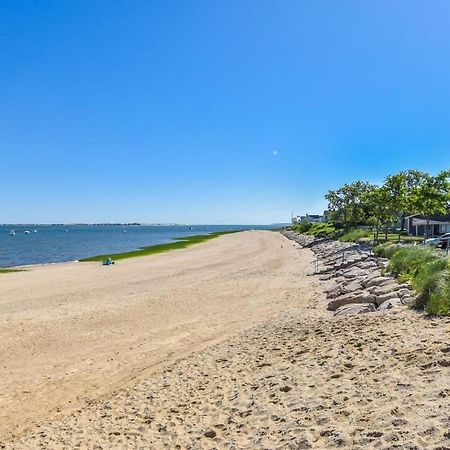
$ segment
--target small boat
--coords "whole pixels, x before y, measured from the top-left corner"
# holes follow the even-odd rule
[[[24,233],[25,234],[30,234],[30,231],[29,230],[25,230]]]
[[[33,229],[33,233],[36,233],[39,232],[35,229],[34,231]]]
[[[127,233],[127,230],[125,229],[124,228],[123,233]]]
[[[15,236],[16,234],[14,230],[10,230],[9,235],[11,236]]]
[[[67,229],[65,230],[66,234],[69,230]]]

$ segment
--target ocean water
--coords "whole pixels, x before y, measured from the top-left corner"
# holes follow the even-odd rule
[[[210,225],[187,226],[131,226],[109,225],[102,226],[88,225],[31,225],[27,226],[9,225],[0,227],[0,267],[11,267],[15,266],[72,261],[95,255],[130,251],[146,246],[171,242],[173,238],[205,234],[218,231],[223,231],[253,229],[266,229],[271,228],[266,226],[250,226],[230,225],[226,226]],[[11,230],[15,230],[15,236],[10,235]],[[30,231],[29,235],[24,231]]]

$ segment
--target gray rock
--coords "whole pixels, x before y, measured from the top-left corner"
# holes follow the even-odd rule
[[[416,301],[417,301],[417,297],[413,296],[406,296],[401,298],[401,302],[402,304],[410,306],[415,305]]]
[[[339,283],[335,282],[332,283],[332,284],[325,289],[324,290],[325,293],[327,293],[331,292],[338,287],[339,287]]]
[[[392,278],[388,277],[381,276],[377,277],[374,277],[367,281],[366,279],[363,283],[363,285],[368,288],[375,286],[381,286],[386,284],[390,282],[392,282]]]
[[[368,274],[367,270],[364,270],[357,267],[353,267],[349,269],[344,271],[343,274],[345,278],[353,278],[365,276]]]
[[[406,288],[401,288],[396,292],[399,297],[402,298],[406,297],[411,295],[411,290]]]
[[[355,281],[352,282],[347,284],[342,288],[343,293],[349,293],[362,290],[362,285],[359,283]]]
[[[396,293],[388,292],[388,293],[377,296],[375,302],[378,306],[382,305],[385,302],[394,299],[400,300]]]
[[[375,270],[371,270],[367,276],[366,276],[362,282],[363,286],[365,286],[366,287],[368,282],[373,279],[381,276],[381,274],[380,270],[376,269]]]
[[[345,305],[340,307],[335,311],[334,316],[341,316],[357,314],[367,313],[375,311],[376,309],[373,303],[363,303],[359,304]]]
[[[327,297],[328,299],[332,299],[337,297],[345,293],[346,293],[345,288],[342,286],[336,286],[335,288],[327,293]]]
[[[374,286],[368,289],[370,293],[371,293],[377,296],[380,296],[384,294],[398,290],[399,285],[394,281],[391,280],[391,282],[387,284],[385,284],[381,286]]]
[[[384,302],[379,306],[379,310],[384,310],[389,309],[403,305],[399,298],[393,298]]]
[[[373,295],[366,291],[359,291],[352,293],[346,294],[338,297],[329,303],[327,309],[331,311],[336,311],[339,307],[350,304],[367,303],[375,303],[377,297]]]

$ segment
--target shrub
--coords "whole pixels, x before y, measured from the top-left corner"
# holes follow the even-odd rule
[[[303,221],[299,223],[292,226],[292,229],[296,232],[301,233],[305,233],[308,231],[309,231],[312,226],[311,222]]]
[[[377,246],[373,249],[373,251],[377,256],[385,258],[390,258],[399,248],[399,246],[391,243],[385,243]]]
[[[438,315],[450,315],[450,274],[447,270],[441,274],[441,276],[435,281],[435,288],[430,292],[428,301],[426,305],[426,311],[431,314]]]
[[[439,257],[433,249],[409,245],[404,246],[399,246],[393,253],[390,259],[388,269],[394,274],[402,276],[403,279],[408,278],[412,279],[417,276],[419,271],[425,268],[427,264],[437,260]]]
[[[355,242],[359,240],[360,239],[369,237],[372,235],[371,231],[367,230],[359,229],[354,229],[344,233],[344,234],[337,238],[341,241],[344,242]]]
[[[413,287],[419,295],[416,307],[424,308],[428,313],[438,315],[450,315],[450,261],[443,252],[440,252],[428,247],[414,246],[410,245],[402,246],[397,246],[390,244],[383,244],[375,248],[374,251],[377,255],[390,258],[388,269],[390,272],[398,276],[400,280],[410,281]]]
[[[332,235],[336,230],[336,229],[332,223],[328,222],[329,223],[314,223],[306,234],[321,238],[327,237],[331,237]]]

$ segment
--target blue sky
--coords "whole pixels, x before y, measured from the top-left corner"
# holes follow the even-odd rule
[[[59,1],[20,0],[0,2],[0,135],[1,157],[0,222],[129,221],[199,223],[268,223],[290,220],[290,213],[319,213],[326,205],[322,195],[329,189],[359,178],[379,183],[386,175],[409,167],[434,172],[450,168],[450,5],[449,1],[300,1],[227,0],[137,1]]]

